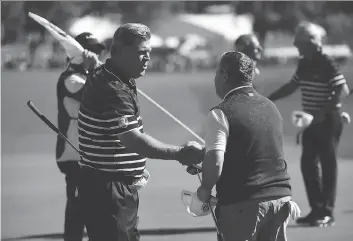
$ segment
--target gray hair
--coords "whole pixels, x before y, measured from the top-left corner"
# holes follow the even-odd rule
[[[236,81],[237,84],[251,84],[255,76],[255,64],[253,60],[243,53],[235,51],[230,51],[232,52],[227,52],[222,55],[220,60],[219,67],[224,71],[225,71],[231,81]]]
[[[146,41],[150,40],[151,36],[151,34],[150,29],[146,26],[142,24],[136,23],[127,23],[122,25],[114,32],[112,47],[115,46],[123,45],[128,46],[133,44],[137,39],[146,40]]]

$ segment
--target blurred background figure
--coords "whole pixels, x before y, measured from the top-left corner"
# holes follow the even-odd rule
[[[66,70],[60,76],[57,85],[58,115],[58,128],[78,149],[78,115],[83,87],[89,74],[89,70],[92,63],[92,58],[98,60],[94,55],[95,54],[99,56],[105,48],[91,33],[85,32],[74,38],[87,50],[92,52],[90,53],[86,51],[87,55],[82,63],[72,63],[67,59],[69,64]],[[65,213],[64,236],[64,241],[81,241],[84,229],[84,225],[78,201],[77,188],[79,176],[79,166],[78,162],[80,158],[79,154],[59,136],[57,137],[56,154],[57,164],[60,170],[65,176],[67,200]]]
[[[254,61],[256,75],[257,75],[261,74],[257,66],[258,62],[262,59],[263,55],[263,49],[258,39],[255,34],[243,34],[245,35],[241,35],[239,38],[238,37],[234,43],[234,47],[235,51],[238,51],[244,53]],[[253,86],[256,91],[256,87],[254,82],[253,81]]]
[[[243,34],[245,35],[241,35],[234,43],[234,46],[235,50],[241,52],[245,54],[252,59],[255,63],[256,66],[257,62],[261,60],[263,56],[263,49],[258,39],[255,34]],[[256,67],[255,71],[257,75],[258,74],[260,73],[258,68]]]
[[[28,68],[32,68],[34,64],[37,51],[38,47],[42,44],[44,43],[44,35],[39,32],[35,31],[30,33],[29,33],[27,37],[28,55],[27,61],[28,65]]]
[[[269,96],[270,100],[275,101],[288,96],[296,91],[300,87],[302,94],[302,101],[303,111],[308,113],[314,116],[313,122],[304,130],[302,137],[302,145],[301,168],[302,173],[311,211],[307,216],[298,219],[296,223],[317,226],[332,226],[334,223],[334,211],[336,198],[337,178],[337,149],[343,129],[343,121],[341,117],[341,99],[349,94],[348,87],[345,78],[342,74],[332,58],[328,57],[322,50],[322,45],[323,39],[326,35],[326,31],[321,26],[308,22],[302,22],[297,26],[294,41],[294,45],[298,50],[301,57],[299,61],[297,69],[290,82],[284,85]]]

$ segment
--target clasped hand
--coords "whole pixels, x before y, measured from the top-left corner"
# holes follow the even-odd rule
[[[205,153],[205,149],[204,146],[203,146],[197,142],[193,141],[189,141],[181,148],[177,155],[177,160],[183,165],[188,165],[197,164],[203,161]]]

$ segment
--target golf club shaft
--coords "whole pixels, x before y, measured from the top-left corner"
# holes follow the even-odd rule
[[[202,138],[193,131],[185,124],[163,107],[146,94],[142,91],[139,89],[137,89],[138,92],[149,101],[163,112],[166,114],[173,120],[186,130],[193,136],[197,139],[204,144],[205,142]],[[201,167],[197,165],[192,165],[188,167],[191,168],[201,170]]]
[[[50,128],[55,132],[62,138],[75,150],[81,155],[80,151],[62,134],[56,126],[39,111],[36,107],[33,102],[29,101],[28,100],[27,105],[42,121]]]
[[[224,241],[223,235],[220,231],[220,227],[217,219],[215,215],[214,210],[213,210],[211,205],[209,201],[208,204],[208,205],[211,211],[211,214],[213,219],[216,226],[217,233],[219,236],[219,238],[222,239],[218,241]],[[202,182],[202,178],[201,180],[200,174],[201,173],[197,172],[197,175],[201,185]]]
[[[144,97],[157,107],[166,114],[170,117],[177,123],[181,126],[197,139],[204,144],[205,142],[202,138],[193,131],[181,121],[164,108],[155,101],[142,91],[138,89],[136,90]]]

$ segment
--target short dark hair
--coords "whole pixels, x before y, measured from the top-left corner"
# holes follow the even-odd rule
[[[255,65],[253,60],[243,53],[235,51],[230,51],[232,52],[227,52],[222,55],[220,62],[220,68],[224,71],[225,71],[231,81],[236,81],[237,84],[248,84],[252,82],[255,76]]]
[[[135,39],[147,40],[145,41],[150,40],[151,36],[151,34],[150,29],[146,26],[142,24],[136,23],[128,23],[121,25],[115,32],[113,37],[113,41],[112,45],[121,45],[119,44],[126,45],[131,45],[137,40]]]

